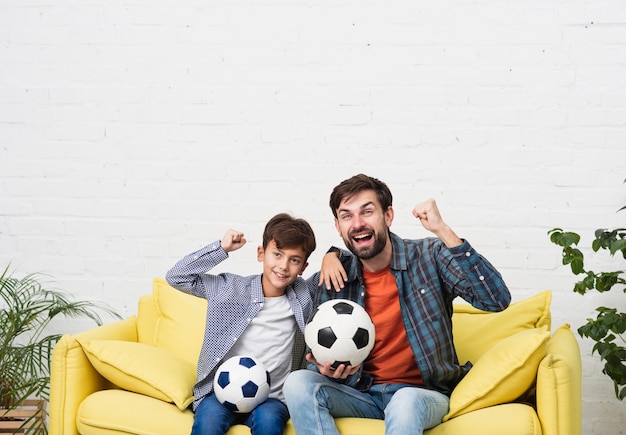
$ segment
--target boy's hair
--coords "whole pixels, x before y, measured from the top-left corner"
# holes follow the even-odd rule
[[[337,211],[342,201],[347,200],[363,190],[371,190],[375,191],[378,200],[384,212],[392,205],[392,193],[385,183],[375,178],[363,174],[359,174],[343,181],[333,189],[330,198],[329,204],[334,217],[337,218]]]
[[[295,248],[301,247],[305,251],[306,255],[305,262],[316,247],[316,242],[314,233],[310,225],[306,220],[299,218],[295,218],[286,213],[280,213],[271,218],[267,223],[263,235],[263,248],[266,249],[270,241],[274,240],[278,249]]]

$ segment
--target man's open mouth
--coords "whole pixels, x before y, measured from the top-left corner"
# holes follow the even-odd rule
[[[367,242],[373,238],[373,233],[361,233],[356,235],[355,234],[352,238],[356,244],[361,243]]]

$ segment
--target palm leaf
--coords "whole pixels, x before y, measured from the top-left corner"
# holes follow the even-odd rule
[[[10,410],[19,406],[27,399],[35,397],[45,400],[49,399],[50,363],[53,349],[62,335],[49,333],[48,328],[52,320],[59,316],[67,318],[86,318],[101,326],[104,322],[103,314],[116,319],[122,319],[109,305],[88,301],[76,301],[64,292],[44,287],[45,276],[41,274],[29,274],[20,278],[14,277],[7,266],[0,276],[0,356],[0,409]],[[47,433],[46,425],[41,424],[29,429],[28,433]]]

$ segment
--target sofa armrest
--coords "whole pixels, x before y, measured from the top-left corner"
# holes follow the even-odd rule
[[[582,435],[582,365],[579,344],[567,323],[556,330],[548,342],[546,355],[539,366],[537,378],[537,411],[542,427],[543,435]]]
[[[79,406],[86,397],[94,392],[105,389],[110,388],[111,384],[105,379],[93,368],[79,343],[76,339],[99,340],[120,340],[137,342],[137,318],[133,316],[124,320],[100,326],[75,335],[64,335],[56,345],[53,351],[50,374],[50,398],[49,421],[49,433],[57,435],[78,435],[76,424],[76,417]]]

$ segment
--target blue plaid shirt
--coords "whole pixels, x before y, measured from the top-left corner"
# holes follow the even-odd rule
[[[390,267],[396,280],[405,330],[417,364],[422,374],[425,387],[436,390],[448,395],[471,367],[471,363],[459,364],[453,341],[452,329],[453,299],[459,296],[476,308],[487,311],[500,311],[506,308],[510,302],[510,293],[499,272],[464,240],[460,246],[448,248],[437,238],[405,240],[390,232],[393,251]],[[316,302],[318,304],[330,299],[343,298],[352,300],[363,306],[366,289],[363,285],[361,262],[348,251],[341,250],[340,259],[349,276],[345,286],[340,292],[319,291]],[[362,369],[345,382],[364,390],[372,380],[362,373]]]

